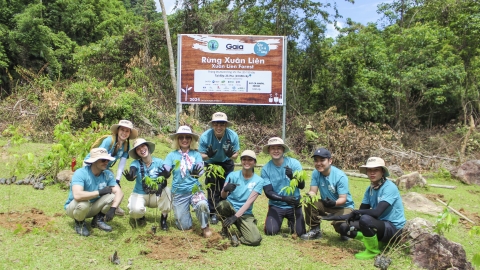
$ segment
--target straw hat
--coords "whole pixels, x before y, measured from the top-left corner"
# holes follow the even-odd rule
[[[388,168],[385,166],[385,162],[382,158],[376,157],[370,157],[367,161],[366,165],[362,165],[359,169],[360,173],[367,174],[367,168],[373,168],[382,167],[384,172],[384,177],[388,177],[390,175],[389,172]]]
[[[226,114],[222,112],[217,112],[212,115],[212,119],[209,123],[210,126],[212,126],[212,123],[215,122],[224,122],[228,123],[226,125],[227,127],[231,126],[231,122],[229,122]]]
[[[263,153],[268,154],[269,154],[268,150],[269,146],[276,145],[282,145],[284,148],[284,153],[286,153],[290,151],[289,147],[285,144],[284,145],[284,141],[281,138],[277,137],[273,137],[269,139],[267,145],[263,146]]]
[[[129,128],[131,130],[130,134],[129,139],[134,139],[138,137],[138,130],[136,129],[134,129],[132,122],[131,122],[128,120],[120,120],[118,124],[112,125],[110,129],[113,134],[115,135],[118,133],[118,129],[120,126]]]
[[[86,163],[93,163],[100,159],[105,159],[111,161],[115,160],[115,158],[111,156],[105,148],[92,148],[90,152],[90,158],[84,161]]]
[[[142,138],[139,138],[135,140],[133,148],[130,150],[129,151],[129,156],[133,158],[134,159],[140,159],[140,157],[136,152],[136,148],[141,145],[144,144],[146,144],[148,148],[149,154],[151,154],[154,152],[155,148],[155,144],[151,142],[149,142]]]
[[[190,127],[188,126],[180,126],[177,131],[176,133],[172,134],[169,136],[172,140],[176,139],[176,136],[182,134],[191,135],[197,142],[199,137],[197,134],[193,133]]]

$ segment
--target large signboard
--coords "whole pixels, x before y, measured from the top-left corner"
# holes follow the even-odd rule
[[[249,36],[227,35],[207,35],[185,34],[178,37],[178,85],[177,102],[183,104],[231,104],[254,105],[270,105],[283,106],[285,94],[286,46],[286,39],[281,36]]]

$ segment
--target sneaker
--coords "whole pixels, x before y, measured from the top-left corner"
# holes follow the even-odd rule
[[[207,238],[211,237],[212,233],[212,232],[208,226],[206,227],[203,229],[202,228],[203,234],[203,235],[206,239]]]
[[[240,245],[240,243],[236,235],[234,234],[232,234],[231,239],[231,243],[232,247],[236,247]]]
[[[340,240],[343,241],[349,241],[353,239],[349,237],[344,235],[340,235]]]
[[[92,228],[98,228],[102,230],[107,232],[111,232],[112,231],[112,227],[105,223],[104,216],[104,214],[100,212],[100,213],[93,217],[91,225]]]
[[[131,218],[129,219],[129,223],[132,228],[136,228],[138,225],[138,227],[142,227],[146,226],[147,223],[144,215],[142,218],[137,219]]]
[[[216,214],[212,214],[210,218],[211,218],[211,224],[214,225],[218,224],[218,219]]]
[[[119,207],[117,207],[115,211],[115,215],[119,216],[123,216],[125,215],[125,211]]]
[[[90,235],[90,233],[87,228],[86,224],[84,220],[83,221],[79,221],[75,220],[75,229],[76,233],[82,236],[84,236],[86,237]]]
[[[300,236],[301,239],[304,240],[311,240],[320,239],[322,237],[322,233],[321,233],[320,229],[311,229],[310,231]]]
[[[168,215],[166,216],[165,216],[162,214],[161,216],[160,225],[162,229],[162,230],[166,231],[168,230],[167,219]]]

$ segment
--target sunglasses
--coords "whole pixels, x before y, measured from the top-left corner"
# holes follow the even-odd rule
[[[109,162],[109,160],[107,159],[99,159],[100,162]]]
[[[183,139],[187,140],[191,140],[193,138],[190,136],[178,136],[179,141],[180,140],[185,140]]]

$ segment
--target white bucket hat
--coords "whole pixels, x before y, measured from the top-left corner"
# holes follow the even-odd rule
[[[228,127],[231,126],[231,122],[229,122],[226,114],[222,112],[217,112],[212,115],[212,119],[209,123],[210,126],[212,126],[212,123],[215,122],[226,122],[226,126]]]
[[[141,145],[144,144],[146,144],[150,155],[154,152],[155,148],[155,144],[151,142],[149,142],[142,138],[139,138],[135,140],[133,148],[129,151],[129,156],[136,160],[141,158],[140,157],[136,152],[136,148]]]
[[[290,151],[289,147],[285,144],[284,145],[284,141],[281,138],[277,137],[273,137],[269,139],[267,145],[263,146],[263,153],[268,154],[269,154],[268,150],[269,146],[276,145],[282,145],[284,148],[284,153],[286,153]]]
[[[86,163],[93,163],[100,159],[106,159],[110,161],[116,160],[115,159],[115,158],[111,156],[105,148],[92,148],[90,152],[90,158],[84,161]]]
[[[175,134],[172,134],[169,136],[172,140],[176,139],[177,135],[182,134],[191,135],[197,142],[199,137],[197,134],[193,133],[190,127],[188,126],[180,126]]]
[[[367,174],[367,168],[373,168],[382,167],[384,172],[384,177],[388,177],[390,175],[389,172],[388,168],[385,166],[385,162],[382,158],[376,157],[372,157],[368,158],[366,165],[362,165],[359,169],[360,173]]]
[[[118,128],[121,126],[129,128],[131,130],[130,134],[129,139],[134,139],[138,137],[138,130],[134,128],[132,122],[131,122],[128,120],[120,120],[118,124],[112,125],[110,129],[112,133],[116,135],[118,132]]]
[[[246,150],[242,152],[240,158],[241,160],[241,158],[246,156],[249,157],[250,157],[256,160],[256,155],[254,151],[250,150]]]

